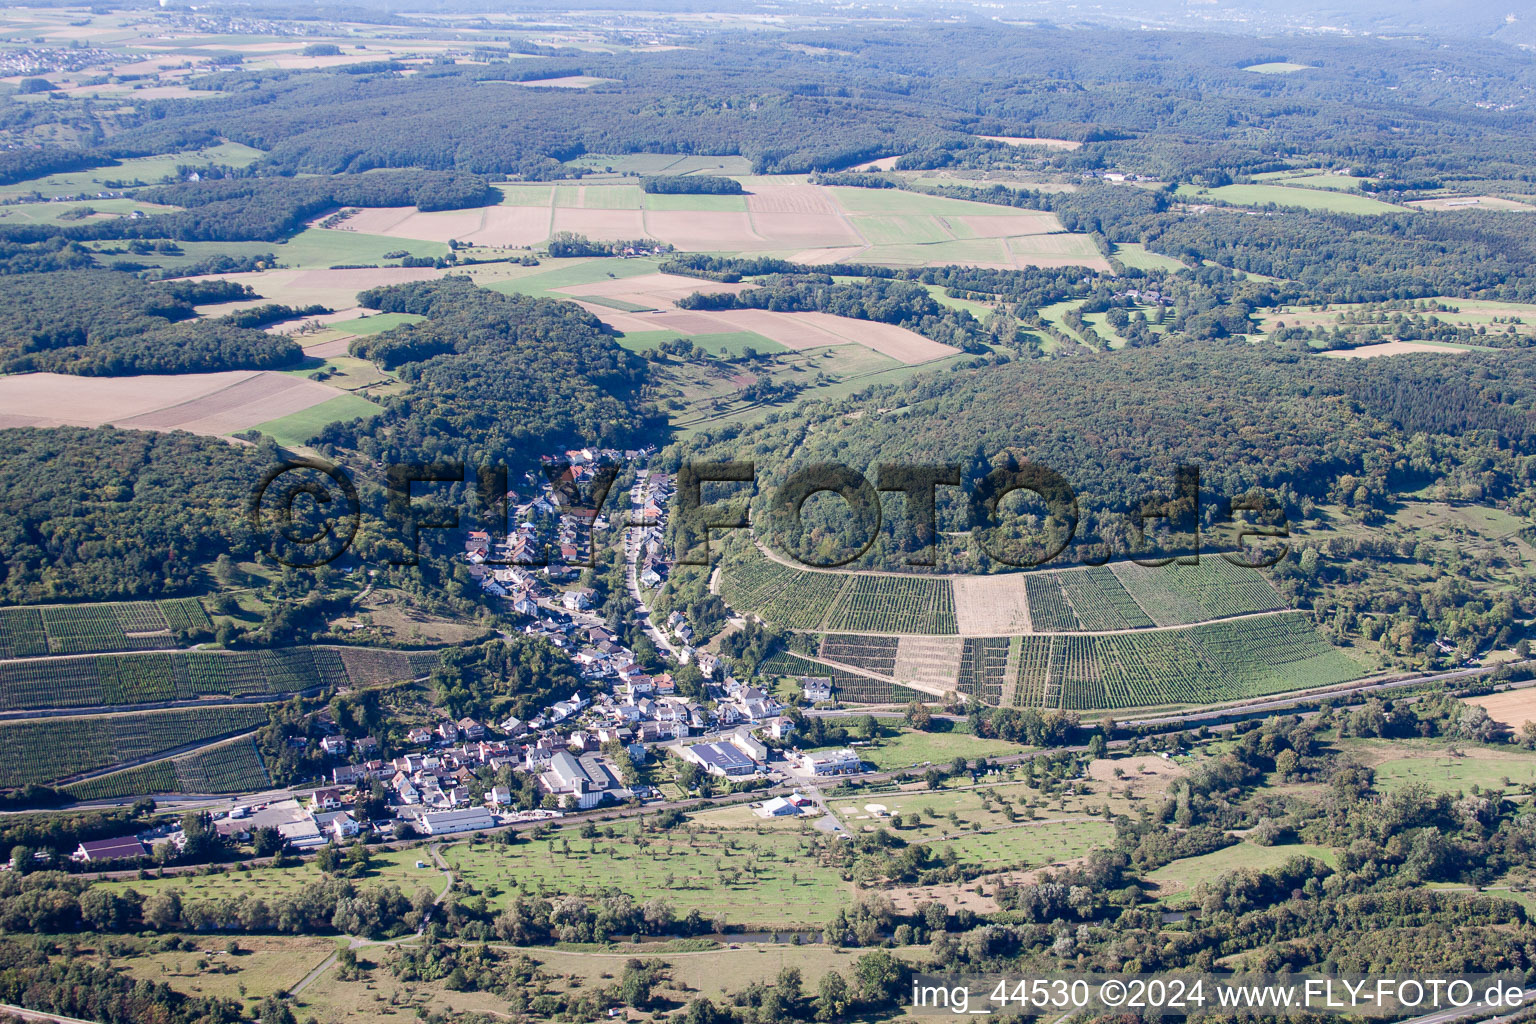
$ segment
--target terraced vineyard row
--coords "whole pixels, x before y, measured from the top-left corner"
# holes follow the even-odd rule
[[[1035,631],[1049,633],[1081,630],[1083,626],[1064,593],[1055,573],[1029,573],[1024,578],[1032,625]]]
[[[179,793],[212,794],[257,791],[271,786],[271,779],[252,740],[244,738],[216,745],[178,758],[164,760],[101,776],[64,787],[77,800],[101,800],[129,796]]]
[[[896,662],[899,641],[897,637],[829,634],[823,638],[820,648],[821,657],[887,676],[892,675]]]
[[[1160,567],[1144,567],[1131,562],[1116,562],[1113,567],[1114,574],[1135,599],[1160,626],[1179,625],[1232,616],[1283,609],[1286,605],[1259,570],[1233,565],[1220,556],[1203,556],[1196,565],[1172,564]]]
[[[759,671],[765,676],[817,676],[830,677],[833,681],[834,699],[847,703],[906,703],[916,700],[931,700],[931,696],[906,687],[877,680],[853,672],[810,660],[788,652],[779,652],[762,663]]]
[[[212,623],[198,599],[185,598],[160,601],[0,608],[0,658],[10,658],[163,648],[176,645],[178,635],[211,634]]]
[[[727,562],[721,571],[720,582],[721,597],[733,608],[740,612],[759,615],[767,621],[792,629],[819,630],[826,619],[828,611],[849,577],[841,575],[800,571],[769,560],[754,549],[747,556]]]
[[[950,634],[957,633],[952,583],[946,578],[851,575],[838,597],[828,620],[828,628],[837,631],[881,633]]]
[[[411,678],[419,674],[410,656],[402,652],[316,648],[297,648],[233,653],[201,652],[104,655],[0,663],[0,710],[128,705],[209,696],[237,696],[286,693],[317,687]]]
[[[1005,637],[969,638],[965,640],[957,683],[960,690],[990,704],[998,704],[1002,696],[1011,638]]]
[[[195,742],[259,726],[267,721],[266,707],[261,705],[227,705],[88,717],[36,719],[0,725],[0,748],[8,752],[0,761],[0,786],[9,787],[51,782],[83,772],[146,757]]]
[[[1077,617],[1085,630],[1100,631],[1150,627],[1155,624],[1107,566],[1100,566],[1053,574],[1072,605]]]
[[[1046,707],[1046,693],[1045,689],[1054,637],[1024,636],[1019,638],[1021,642],[1018,666],[1015,704],[1021,706]]]
[[[1292,613],[1206,624],[1183,629],[1087,636],[1026,637],[1021,659],[1017,704],[1085,711],[1176,704],[1201,704],[1229,701],[1340,683],[1363,675],[1361,666],[1333,647],[1300,613]]]

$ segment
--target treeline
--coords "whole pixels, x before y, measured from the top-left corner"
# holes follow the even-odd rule
[[[339,206],[381,207],[416,206],[424,210],[445,210],[494,205],[501,197],[481,176],[444,172],[407,170],[376,173],[294,178],[242,177],[150,187],[135,193],[142,201],[184,208],[176,212],[65,225],[23,224],[0,226],[0,240],[31,242],[55,237],[75,240],[168,238],[183,241],[282,241],[298,231],[309,219]]]
[[[925,288],[914,283],[884,279],[867,279],[861,282],[837,282],[828,274],[770,275],[759,287],[736,293],[695,293],[677,301],[680,309],[761,309],[786,312],[813,311],[854,319],[872,321],[900,326],[931,339],[967,351],[985,351],[980,335],[983,327],[969,312],[943,306]]]
[[[34,273],[15,277],[7,287],[7,301],[0,311],[0,372],[49,371],[94,376],[131,374],[205,372],[238,369],[268,369],[292,363],[302,355],[299,346],[290,339],[255,330],[246,313],[215,320],[195,320],[195,305],[255,298],[249,287],[220,281],[148,284],[120,272],[93,269]]]
[[[646,238],[623,240],[594,240],[580,233],[561,231],[553,233],[547,244],[548,254],[554,258],[603,257],[623,255],[627,251],[639,253],[670,252],[673,247],[669,244]]]
[[[641,186],[643,192],[653,194],[741,195],[745,193],[741,183],[729,177],[710,175],[661,175],[642,177]]]
[[[99,153],[53,146],[44,146],[35,148],[0,150],[0,185],[7,185],[55,174],[86,170],[114,163],[112,158]]]

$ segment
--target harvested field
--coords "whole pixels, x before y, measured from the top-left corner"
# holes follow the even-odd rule
[[[1471,698],[1465,702],[1484,708],[1492,719],[1518,732],[1526,722],[1536,722],[1536,688],[1523,688]]]
[[[645,235],[644,214],[639,210],[593,210],[558,207],[553,212],[551,232],[569,231],[584,235],[595,240],[639,239]]]
[[[357,306],[357,293],[375,287],[439,278],[446,272],[431,268],[378,267],[380,268],[281,270],[209,275],[192,280],[228,280],[249,285],[266,300],[298,306],[320,304],[339,309]]]
[[[656,273],[627,278],[605,280],[550,289],[561,294],[584,297],[592,296],[619,299],[658,309],[674,308],[677,300],[696,292],[710,294],[725,292],[739,292],[754,287],[749,283],[731,284],[665,273]]]
[[[1348,349],[1327,351],[1318,354],[1325,358],[1340,359],[1364,359],[1413,353],[1430,352],[1445,354],[1466,350],[1451,346],[1426,342],[1402,341],[1391,341]]]
[[[1002,636],[1033,631],[1028,602],[1023,578],[1019,573],[987,576],[960,576],[953,579],[958,632],[963,636]]]
[[[837,216],[842,212],[832,201],[825,188],[806,184],[786,184],[776,185],[754,184],[750,193],[746,198],[748,210],[755,214],[804,214],[820,216]]]
[[[1513,210],[1517,211],[1536,212],[1536,205],[1503,198],[1485,195],[1472,197],[1449,197],[1433,199],[1408,201],[1404,205],[1412,208],[1431,211],[1440,211],[1474,209]]]
[[[906,329],[893,325],[841,317],[818,312],[770,314],[777,317],[796,318],[833,335],[858,344],[906,364],[913,365],[945,357],[960,352],[956,348],[933,341]],[[775,336],[767,331],[759,331],[770,337]]]
[[[650,210],[643,213],[644,236],[665,241],[680,249],[692,251],[714,251],[751,248],[769,241],[755,231],[750,214],[746,212],[712,211],[664,211]]]
[[[319,383],[272,372],[232,371],[222,373],[93,378],[54,374],[25,374],[0,378],[0,427],[71,425],[93,427],[109,424],[125,428],[157,430],[187,430],[199,434],[224,435],[306,409],[340,396],[343,392]]]
[[[365,209],[341,222],[331,230],[356,232],[381,236],[443,242],[454,239],[471,244],[513,247],[534,245],[545,240],[550,234],[550,211],[547,206],[524,206],[503,205],[469,210],[423,213],[412,207]]]
[[[938,636],[904,635],[899,638],[893,677],[900,682],[920,689],[950,691],[956,689],[964,640],[957,636]]]

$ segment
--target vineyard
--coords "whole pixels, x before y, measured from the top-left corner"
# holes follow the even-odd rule
[[[1007,637],[965,639],[958,679],[958,688],[966,694],[973,695],[986,703],[994,705],[1001,703],[1006,677],[1012,639]]]
[[[1085,630],[1102,631],[1152,627],[1153,621],[1120,582],[1112,570],[1103,566],[1054,574]]]
[[[840,593],[828,621],[828,629],[852,632],[921,634],[953,634],[957,633],[952,584],[947,578],[851,575]]]
[[[1207,556],[1194,565],[1171,564],[1161,567],[1144,567],[1131,562],[1116,563],[1112,572],[1159,626],[1179,625],[1232,616],[1284,609],[1284,604],[1278,593],[1258,570],[1232,565],[1223,558]]]
[[[898,642],[896,637],[829,634],[823,638],[820,649],[820,657],[886,676],[892,676],[896,665]]]
[[[271,781],[252,740],[243,738],[228,743],[215,745],[178,758],[163,760],[98,777],[64,787],[77,801],[100,800],[131,796],[178,793],[213,794],[257,791],[270,786]]]
[[[212,632],[212,622],[196,597],[158,601],[0,608],[0,658],[154,649],[176,646],[179,636],[206,635]]]
[[[1032,574],[1024,576],[1031,619],[1035,631],[1049,633],[1079,630],[1083,627],[1061,587],[1057,573]]]
[[[805,675],[831,677],[833,681],[834,698],[845,703],[904,703],[931,699],[930,695],[899,685],[871,678],[852,671],[810,660],[788,652],[779,652],[762,663],[759,670],[764,677]]]
[[[720,576],[720,592],[723,599],[738,612],[757,615],[769,622],[792,629],[817,630],[821,628],[828,611],[849,577],[838,574],[804,572],[770,561],[754,548],[741,558],[729,561],[723,566]]]
[[[1208,704],[1340,683],[1363,675],[1361,666],[1334,648],[1299,612],[1205,624],[1183,629],[1084,636],[1025,637],[1019,661],[1016,703],[1022,706],[1041,706],[1083,711],[1177,704]]]
[[[254,728],[268,721],[264,705],[226,705],[92,717],[36,719],[0,725],[0,744],[8,753],[0,762],[0,787],[12,787],[35,783],[46,783],[95,769],[144,758],[196,742]]]
[[[288,693],[316,688],[414,678],[427,672],[435,656],[365,649],[304,648],[229,653],[207,652],[128,654],[0,663],[0,710],[76,707],[107,707],[214,696],[253,696]]]

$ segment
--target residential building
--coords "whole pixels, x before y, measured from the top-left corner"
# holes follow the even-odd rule
[[[833,682],[830,677],[816,676],[803,676],[799,679],[804,699],[811,704],[831,700],[833,693]]]
[[[749,727],[742,727],[737,729],[731,738],[730,743],[755,762],[765,762],[768,758],[768,748],[762,741],[753,736]]]

